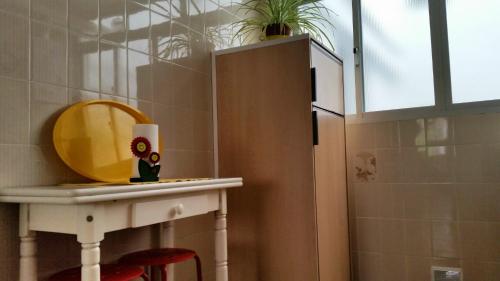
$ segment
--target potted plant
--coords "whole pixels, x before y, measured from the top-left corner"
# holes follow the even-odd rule
[[[334,26],[329,17],[335,12],[323,5],[322,0],[251,0],[240,4],[239,10],[243,10],[245,19],[236,22],[237,30],[235,37],[240,35],[245,42],[253,32],[261,32],[260,40],[267,40],[286,37],[297,34],[308,33],[314,38],[322,42],[326,40],[331,48],[334,49],[333,45],[328,35],[333,34]]]

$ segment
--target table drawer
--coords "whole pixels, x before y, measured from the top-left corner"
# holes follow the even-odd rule
[[[139,227],[158,223],[206,213],[220,209],[219,208],[219,192],[215,191],[175,197],[133,203],[131,210],[131,227]]]

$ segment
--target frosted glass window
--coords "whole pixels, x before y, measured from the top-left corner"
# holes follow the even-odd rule
[[[434,95],[432,57],[431,47],[429,13],[427,0],[361,0],[361,14],[362,20],[364,76],[365,111],[375,111],[428,106],[434,105]]]
[[[497,52],[500,48],[500,33],[498,29],[500,25],[500,0],[483,0],[479,1],[461,0],[447,0],[447,9],[448,32],[453,103],[458,103],[500,99],[500,81],[498,73],[498,66],[500,63],[500,57]]]

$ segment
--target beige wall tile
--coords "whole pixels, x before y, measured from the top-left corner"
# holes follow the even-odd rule
[[[94,36],[98,35],[99,23],[98,15],[99,7],[99,0],[69,0],[69,12],[68,16],[69,22],[69,26],[70,30],[76,32]]]
[[[483,126],[481,126],[483,118],[483,115],[466,115],[456,116],[454,120],[454,124],[455,142],[457,144],[476,144],[482,141],[483,130]]]
[[[172,112],[172,133],[171,137],[173,141],[173,147],[176,149],[184,149],[189,150],[193,149],[194,143],[193,137],[194,137],[194,121],[193,111],[185,108],[173,107],[175,108],[171,108]]]
[[[36,81],[62,85],[66,86],[67,77],[66,76],[67,72],[66,69],[67,33],[64,29],[44,24],[40,22],[32,21],[31,28],[32,43],[31,50],[32,55],[31,59],[32,79]]]
[[[379,204],[380,216],[386,218],[405,218],[404,193],[405,184],[380,184],[379,193],[381,200],[379,200]]]
[[[212,99],[212,90],[211,77],[207,75],[201,74],[196,72],[192,72],[195,83],[192,83],[192,105],[193,109],[205,111],[211,111]]]
[[[433,222],[432,227],[432,249],[434,257],[457,258],[461,257],[460,250],[460,246],[458,234],[458,224],[453,222]]]
[[[458,206],[458,210],[459,219],[465,221],[500,221],[500,209],[498,205],[498,199],[500,195],[500,187],[494,184],[461,184],[457,186]]]
[[[152,117],[158,124],[161,129],[160,132],[163,141],[164,149],[174,149],[173,126],[172,112],[170,107],[159,104],[153,103],[153,113]]]
[[[185,25],[185,26],[189,26],[190,19],[189,14],[189,1],[179,0],[171,0],[171,16],[173,21],[176,21]]]
[[[189,176],[196,178],[209,178],[214,177],[213,168],[213,156],[212,152],[208,151],[192,151],[191,154],[193,161],[192,169]]]
[[[402,148],[401,151],[404,163],[404,174],[403,178],[405,182],[425,182],[428,170],[426,165],[427,155],[427,149],[424,147],[408,147],[406,148]]]
[[[21,79],[28,79],[28,37],[25,35],[28,34],[28,19],[10,14],[4,12],[0,10],[0,44],[1,48],[0,53],[0,76],[6,76]]]
[[[453,118],[441,117],[431,118],[426,119],[426,145],[443,145],[452,144],[454,139],[453,132]]]
[[[347,124],[348,165],[357,164],[359,151],[372,151],[363,147],[376,146],[377,171],[375,180],[379,186],[370,193],[362,189],[374,184],[369,183],[361,187],[352,167],[349,167],[349,182],[350,194],[357,199],[349,205],[349,215],[373,217],[374,222],[368,226],[351,223],[351,240],[356,250],[361,244],[366,252],[370,234],[380,235],[380,247],[368,247],[370,254],[383,255],[384,251],[394,251],[399,244],[395,234],[400,233],[394,221],[400,221],[404,224],[405,246],[400,255],[406,255],[406,280],[430,280],[430,265],[464,267],[466,281],[495,280],[500,252],[499,208],[500,190],[497,184],[500,180],[498,147],[500,114],[468,115],[445,118],[416,119],[398,122],[398,127],[391,123]],[[381,271],[384,278],[390,280],[396,275],[392,273],[399,262],[394,256],[382,263]],[[354,280],[361,280],[362,274],[368,278],[367,269],[354,265]],[[375,144],[358,142],[361,138],[366,138],[375,129]],[[401,143],[395,143],[395,130],[399,130]],[[398,169],[403,169],[403,175],[399,178],[392,175]],[[401,159],[397,160],[397,150],[401,150]],[[361,197],[358,189],[363,190]]]
[[[375,126],[375,140],[377,148],[396,147],[399,145],[399,131],[398,122],[389,122],[377,123],[373,126]]]
[[[170,17],[164,15],[159,13],[151,12],[151,42],[152,54],[157,57],[163,58],[167,58],[170,47],[171,42],[170,38],[171,34],[171,24]]]
[[[430,183],[441,182],[453,182],[455,179],[455,173],[454,164],[455,154],[453,146],[428,146],[427,149],[427,155],[425,163],[426,171],[426,182],[432,182]]]
[[[455,185],[451,184],[432,184],[428,186],[430,201],[429,212],[429,216],[431,219],[448,220],[456,220],[458,212],[457,207],[457,199]]]
[[[31,6],[32,11],[31,18],[48,23],[55,24],[64,27],[67,25],[67,10],[68,0],[39,0],[31,2],[32,8]]]
[[[380,220],[381,244],[381,249],[382,253],[399,254],[405,254],[405,246],[406,242],[404,222],[403,220],[398,220],[391,219],[387,220]]]
[[[29,141],[29,114],[27,114],[29,107],[28,81],[18,81],[0,77],[0,144],[27,144]]]
[[[500,169],[500,144],[488,144],[483,146],[481,156],[482,154],[482,177],[484,181],[491,182],[500,182],[500,173],[498,172]]]
[[[407,274],[407,281],[431,281],[431,276],[430,272],[431,266],[431,260],[428,258],[420,257],[416,257],[406,256]]]
[[[47,162],[42,159],[42,155],[37,147],[32,147],[21,145],[6,145],[2,144],[0,147],[0,152],[2,156],[0,159],[0,175],[3,179],[0,183],[0,187],[26,186],[30,186],[36,183],[40,183],[42,184],[46,182],[46,175],[43,174],[40,169],[44,169],[43,165],[47,165]],[[41,179],[40,176],[44,176]]]
[[[489,223],[488,227],[489,239],[488,241],[490,246],[489,251],[489,255],[491,259],[490,258],[491,261],[500,262],[500,223],[496,222],[498,223]]]
[[[93,91],[99,91],[99,50],[97,37],[89,37],[74,33],[69,33],[69,46],[68,53],[69,59],[68,63],[69,79],[69,87]]]
[[[199,111],[195,110],[197,111],[193,111],[193,149],[197,150],[208,151],[212,149],[213,145],[213,137],[212,116],[210,112],[206,111]]]
[[[170,18],[171,10],[171,5],[170,0],[150,0],[151,10],[155,12],[166,16],[169,18]]]
[[[460,241],[462,254],[464,258],[471,258],[481,260],[488,260],[489,253],[492,245],[490,244],[492,240],[490,238],[489,227],[488,223],[480,222],[459,222]]]
[[[130,50],[128,50],[128,66],[129,98],[150,101],[152,100],[152,82],[151,63],[151,59],[149,55],[148,55]]]
[[[405,281],[407,276],[406,275],[406,261],[405,256],[399,255],[381,255],[381,270],[382,280],[387,281]]]
[[[205,21],[204,23],[205,15],[205,0],[189,0],[189,9],[190,27],[191,29],[196,31],[202,34],[204,33],[204,27]]]
[[[134,2],[127,1],[127,35],[128,47],[137,51],[149,54],[150,50],[150,37],[151,13],[149,9],[143,5],[138,4]]]
[[[399,121],[400,139],[402,146],[422,146],[426,144],[426,140],[425,119],[417,119],[415,120]]]
[[[496,280],[490,278],[489,265],[488,263],[480,262],[476,260],[467,260],[469,259],[463,261],[463,277],[464,281],[485,281]]]
[[[169,87],[169,91],[172,98],[171,103],[174,106],[178,107],[189,108],[192,106],[193,98],[193,85],[198,84],[203,82],[195,80],[195,73],[187,68],[175,65],[171,65],[169,69],[168,77]]]
[[[498,113],[490,113],[482,116],[481,121],[481,125],[482,129],[481,134],[483,144],[484,143],[493,143],[500,142],[500,124],[498,121],[500,118],[500,114]]]
[[[124,97],[128,97],[128,82],[127,53],[126,49],[118,46],[101,42],[100,45],[100,82],[101,92],[113,95]]]
[[[354,187],[354,194],[356,202],[356,213],[358,217],[378,217],[380,214],[380,210],[382,203],[382,198],[381,189],[384,184],[368,183],[357,183],[353,185]]]
[[[429,187],[425,184],[408,184],[403,187],[402,191],[404,198],[405,213],[405,217],[409,219],[426,219],[430,217],[431,199],[430,191]]]
[[[426,221],[416,221],[406,220],[405,223],[405,231],[406,235],[405,248],[405,252],[407,255],[418,256],[430,256],[432,252],[431,249],[431,235],[432,237],[431,223]]]
[[[373,252],[380,251],[380,221],[377,219],[367,219],[361,218],[356,220],[357,236],[357,244],[356,250],[361,251],[366,251]]]
[[[402,182],[405,180],[404,175],[404,166],[401,164],[403,160],[403,154],[399,148],[385,148],[376,150],[377,168],[377,181],[389,183]]]
[[[365,148],[371,148],[375,147],[375,127],[370,124],[352,124],[346,127],[346,136],[347,142],[350,147],[356,148],[360,147]]]
[[[30,112],[30,143],[35,144],[52,145],[52,129],[58,117],[67,106],[68,102],[67,88],[53,85],[33,82],[31,83]]]
[[[359,265],[359,281],[369,280],[372,281],[383,281],[382,276],[381,259],[381,255],[377,254],[369,253],[358,253]]]
[[[190,51],[191,49],[190,58],[190,62],[191,68],[202,73],[209,74],[211,70],[210,67],[211,63],[210,50],[207,48],[205,39],[201,33],[191,31],[189,36],[190,40]]]
[[[478,144],[474,145],[455,145],[455,151],[456,155],[455,160],[456,178],[458,182],[482,182],[483,180],[482,174],[483,170],[482,165],[483,165],[482,150],[482,146]]]
[[[126,21],[125,6],[126,0],[109,0],[105,1],[100,1],[100,39],[111,42],[116,43],[122,46],[126,46]]]
[[[188,27],[180,23],[173,21],[171,27],[171,35],[169,39],[169,44],[170,48],[166,53],[166,57],[170,62],[189,68],[191,67],[190,55],[190,44],[189,31]]]
[[[151,119],[154,120],[153,117],[153,103],[145,101],[141,101],[130,99],[128,100],[128,104],[136,108],[142,112]],[[160,127],[160,130],[164,128]]]
[[[155,58],[153,63],[152,70],[152,77],[153,97],[155,102],[164,105],[173,105],[173,97],[177,83],[173,83],[173,68],[175,67],[168,62],[161,59]]]
[[[77,102],[90,100],[99,99],[99,93],[81,90],[75,89],[68,89],[68,94],[69,104],[77,103]]]
[[[0,10],[2,10],[18,14],[22,16],[28,16],[29,12],[29,0],[4,0],[0,2]]]

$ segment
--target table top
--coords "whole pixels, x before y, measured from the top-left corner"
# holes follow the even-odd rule
[[[36,203],[59,204],[82,204],[107,201],[130,199],[146,197],[187,193],[211,190],[224,189],[243,186],[243,178],[221,178],[219,179],[209,179],[162,183],[152,183],[128,185],[97,185],[93,186],[75,185],[43,186],[21,187],[12,187],[0,188],[0,202],[11,203]]]

